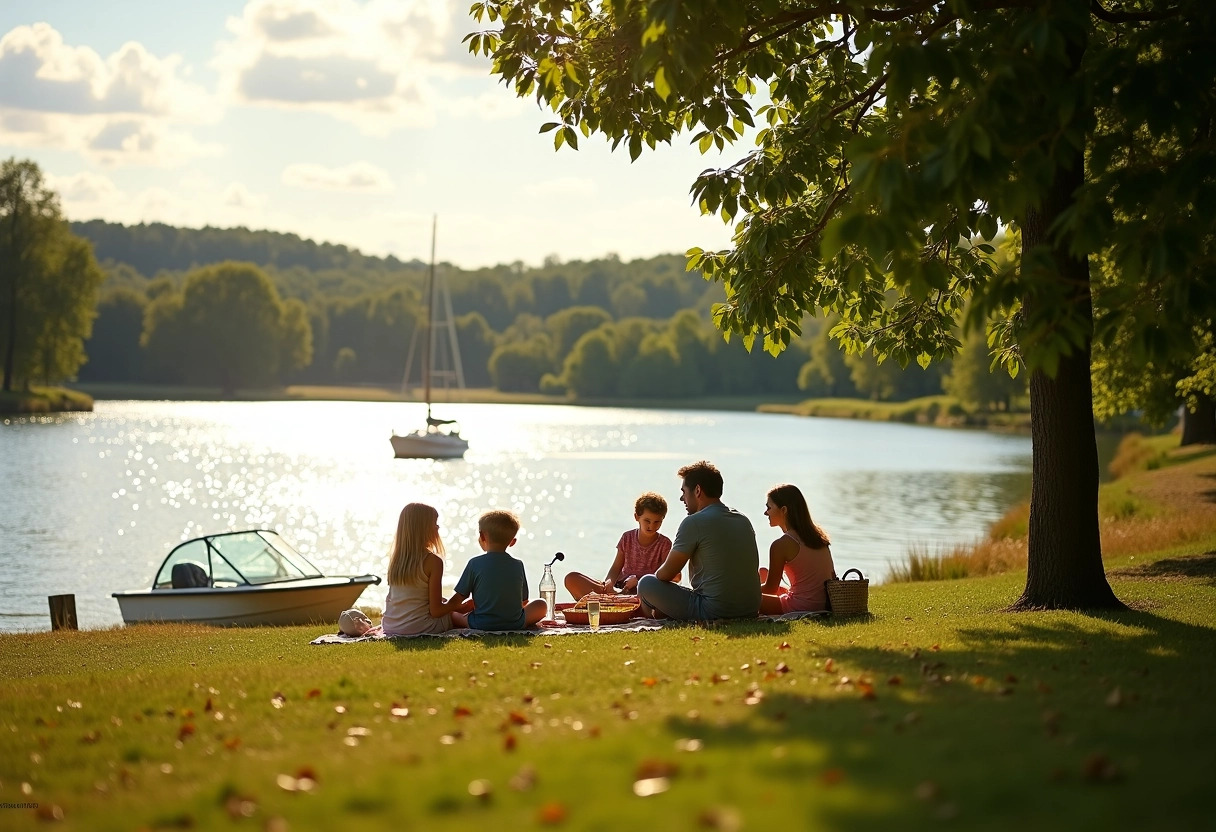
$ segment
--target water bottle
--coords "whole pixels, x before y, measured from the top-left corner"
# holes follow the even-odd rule
[[[547,606],[547,611],[546,615],[549,620],[555,620],[555,611],[556,584],[551,569],[551,564],[546,564],[539,585],[539,592],[541,597],[545,602]]]

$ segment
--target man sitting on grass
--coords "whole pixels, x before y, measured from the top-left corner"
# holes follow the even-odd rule
[[[682,478],[681,497],[688,515],[679,526],[669,554],[655,574],[644,576],[636,586],[643,610],[649,616],[702,621],[726,618],[755,618],[760,610],[761,590],[758,575],[759,558],[754,530],[747,517],[722,503],[723,479],[717,468],[706,460],[680,468],[678,475]],[[690,567],[691,591],[673,582],[686,565]]]

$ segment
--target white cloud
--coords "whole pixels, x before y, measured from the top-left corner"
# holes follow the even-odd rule
[[[231,182],[219,188],[208,178],[196,173],[189,173],[171,187],[153,186],[130,192],[104,174],[86,171],[68,176],[47,175],[48,184],[59,193],[65,216],[75,220],[100,219],[128,224],[147,222],[159,222],[190,227],[209,225],[232,226],[242,225],[255,228],[271,227],[271,220],[266,211],[267,195],[253,192],[242,182]]]
[[[306,189],[384,193],[394,190],[394,184],[388,173],[380,168],[367,162],[357,162],[341,167],[331,168],[316,164],[302,163],[290,165],[282,171],[281,182],[289,186]]]
[[[432,126],[438,109],[482,117],[501,117],[505,108],[480,97],[464,100],[460,95],[439,95],[434,88],[448,81],[477,74],[491,86],[486,59],[470,56],[460,40],[475,26],[467,14],[467,0],[371,0],[362,4],[353,0],[249,0],[241,15],[227,20],[231,39],[219,45],[213,65],[221,74],[223,93],[237,103],[314,111],[351,123],[367,134],[382,135],[403,127]],[[510,93],[499,93],[498,100],[511,99]]]
[[[219,148],[193,140],[182,127],[213,120],[221,114],[216,101],[201,87],[186,80],[179,56],[158,57],[136,42],[129,42],[105,59],[89,47],[68,45],[58,31],[46,23],[15,27],[0,39],[0,142],[17,146],[74,150],[102,163],[176,164],[189,157],[217,152]]]
[[[64,176],[47,175],[47,182],[50,188],[58,193],[63,204],[72,205],[84,203],[101,204],[107,203],[122,195],[115,183],[105,175],[89,171],[83,171],[74,175]]]

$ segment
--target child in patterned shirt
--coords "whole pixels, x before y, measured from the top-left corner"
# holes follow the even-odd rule
[[[619,540],[615,559],[604,580],[597,581],[581,573],[573,572],[566,575],[564,581],[565,587],[576,600],[589,593],[635,594],[638,580],[644,575],[653,573],[666,558],[671,549],[672,540],[658,532],[667,513],[667,503],[661,495],[648,491],[636,499],[634,516],[639,528],[627,530]]]

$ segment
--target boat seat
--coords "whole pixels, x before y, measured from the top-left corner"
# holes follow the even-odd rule
[[[173,565],[171,572],[171,585],[173,589],[188,588],[210,587],[210,580],[206,571],[200,564],[190,561],[183,561]]]

